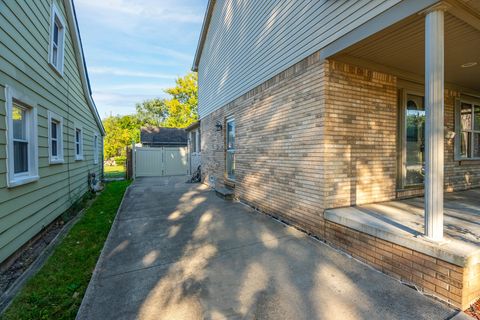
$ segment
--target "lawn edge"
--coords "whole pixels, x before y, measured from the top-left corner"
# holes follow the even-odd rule
[[[132,185],[132,182],[126,189],[123,195],[122,199],[115,215],[114,221],[111,226],[101,252],[96,263],[93,271],[87,288],[82,299],[81,305],[78,309],[77,314],[75,318],[76,320],[85,319],[89,319],[83,315],[87,307],[89,299],[95,289],[94,286],[95,281],[92,280],[98,278],[100,266],[103,261],[106,254],[105,249],[112,240],[111,235],[114,228],[118,223],[119,218],[119,214],[124,204],[124,201],[128,192],[129,192]],[[79,317],[80,314],[83,317]]]
[[[28,281],[38,273],[52,255],[57,247],[68,234],[73,227],[84,215],[87,209],[93,204],[91,202],[88,207],[84,208],[71,220],[66,223],[62,229],[27,269],[5,292],[1,297],[0,302],[0,315],[4,314],[17,296],[25,286]]]

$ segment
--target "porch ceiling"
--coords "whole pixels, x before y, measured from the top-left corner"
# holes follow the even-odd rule
[[[425,44],[425,20],[423,15],[414,15],[340,52],[336,57],[341,59],[352,57],[357,60],[369,62],[423,77],[425,66],[424,60]],[[480,30],[446,12],[445,19],[445,82],[471,89],[475,92],[480,92]],[[477,62],[475,66],[468,68],[461,67],[468,62]]]

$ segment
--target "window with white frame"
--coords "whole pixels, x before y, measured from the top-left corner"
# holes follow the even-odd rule
[[[456,114],[456,126],[457,158],[462,159],[480,159],[480,102],[476,103],[472,101],[461,101],[457,107]]]
[[[200,153],[201,153],[201,131],[200,127],[197,131],[197,152]]]
[[[197,141],[197,131],[195,130],[191,132],[191,143],[192,153],[196,154],[198,152]]]
[[[95,134],[94,137],[93,142],[94,160],[94,164],[98,164],[99,160],[99,153],[98,134]]]
[[[65,26],[64,20],[60,12],[54,2],[52,3],[51,20],[50,41],[49,60],[50,64],[54,67],[57,72],[63,75],[64,61],[64,53],[65,31]]]
[[[235,150],[235,119],[228,119],[226,124],[226,169],[227,177],[232,180],[235,180]]]
[[[38,179],[38,167],[37,124],[37,118],[36,109],[32,103],[28,104],[28,100],[25,96],[17,94],[14,89],[7,86],[6,89],[7,119],[7,172],[8,176],[7,183],[8,187],[13,187],[34,181]]]
[[[63,118],[54,113],[50,111],[48,113],[48,125],[49,139],[48,143],[49,147],[49,160],[50,164],[56,164],[64,162],[63,139]]]
[[[76,127],[75,130],[75,159],[78,160],[83,160],[83,132],[82,128],[78,127]]]

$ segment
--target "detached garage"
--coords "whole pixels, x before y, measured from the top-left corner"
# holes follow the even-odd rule
[[[155,127],[147,127],[141,129],[141,147],[134,148],[134,167],[135,177],[173,176],[176,175],[185,175],[189,174],[189,164],[187,142],[187,132],[183,129]]]

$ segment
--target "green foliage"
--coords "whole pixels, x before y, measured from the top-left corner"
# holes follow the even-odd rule
[[[169,96],[163,99],[157,98],[151,100],[147,100],[136,104],[136,114],[124,116],[110,116],[103,121],[106,132],[104,154],[105,160],[115,156],[125,156],[125,146],[131,145],[132,141],[140,142],[140,128],[144,126],[169,127],[184,128],[198,120],[198,96],[197,73],[192,72],[176,80],[176,86],[164,91]]]
[[[124,166],[126,162],[127,159],[126,156],[116,156],[118,157],[114,157],[115,162],[117,166]]]
[[[192,72],[176,80],[176,86],[164,91],[170,97],[163,99],[157,99],[148,100],[136,105],[137,117],[143,126],[148,125],[166,127],[184,128],[198,120],[198,97],[197,74]]]
[[[187,127],[194,122],[198,120],[198,90],[197,79],[198,81],[197,73],[190,73],[185,76],[176,80],[176,86],[165,91],[172,98],[164,100],[167,112],[167,116],[162,126],[169,127],[183,128]]]
[[[164,121],[168,115],[167,109],[164,100],[157,98],[151,100],[147,100],[141,103],[136,103],[136,111],[137,111],[136,115],[138,119],[142,125],[161,126]]]
[[[75,319],[78,310],[99,256],[124,193],[130,181],[120,181],[107,184],[106,188],[86,211],[84,216],[79,220],[66,237],[57,247],[42,269],[31,279],[27,283],[10,307],[1,318],[2,320],[17,319]]]
[[[140,131],[141,123],[135,115],[128,115],[124,116],[111,116],[102,121],[106,131],[106,135],[104,141],[104,158],[108,159],[112,157],[121,155],[125,156],[126,154],[125,147],[132,144],[132,140],[136,143],[140,141]]]

